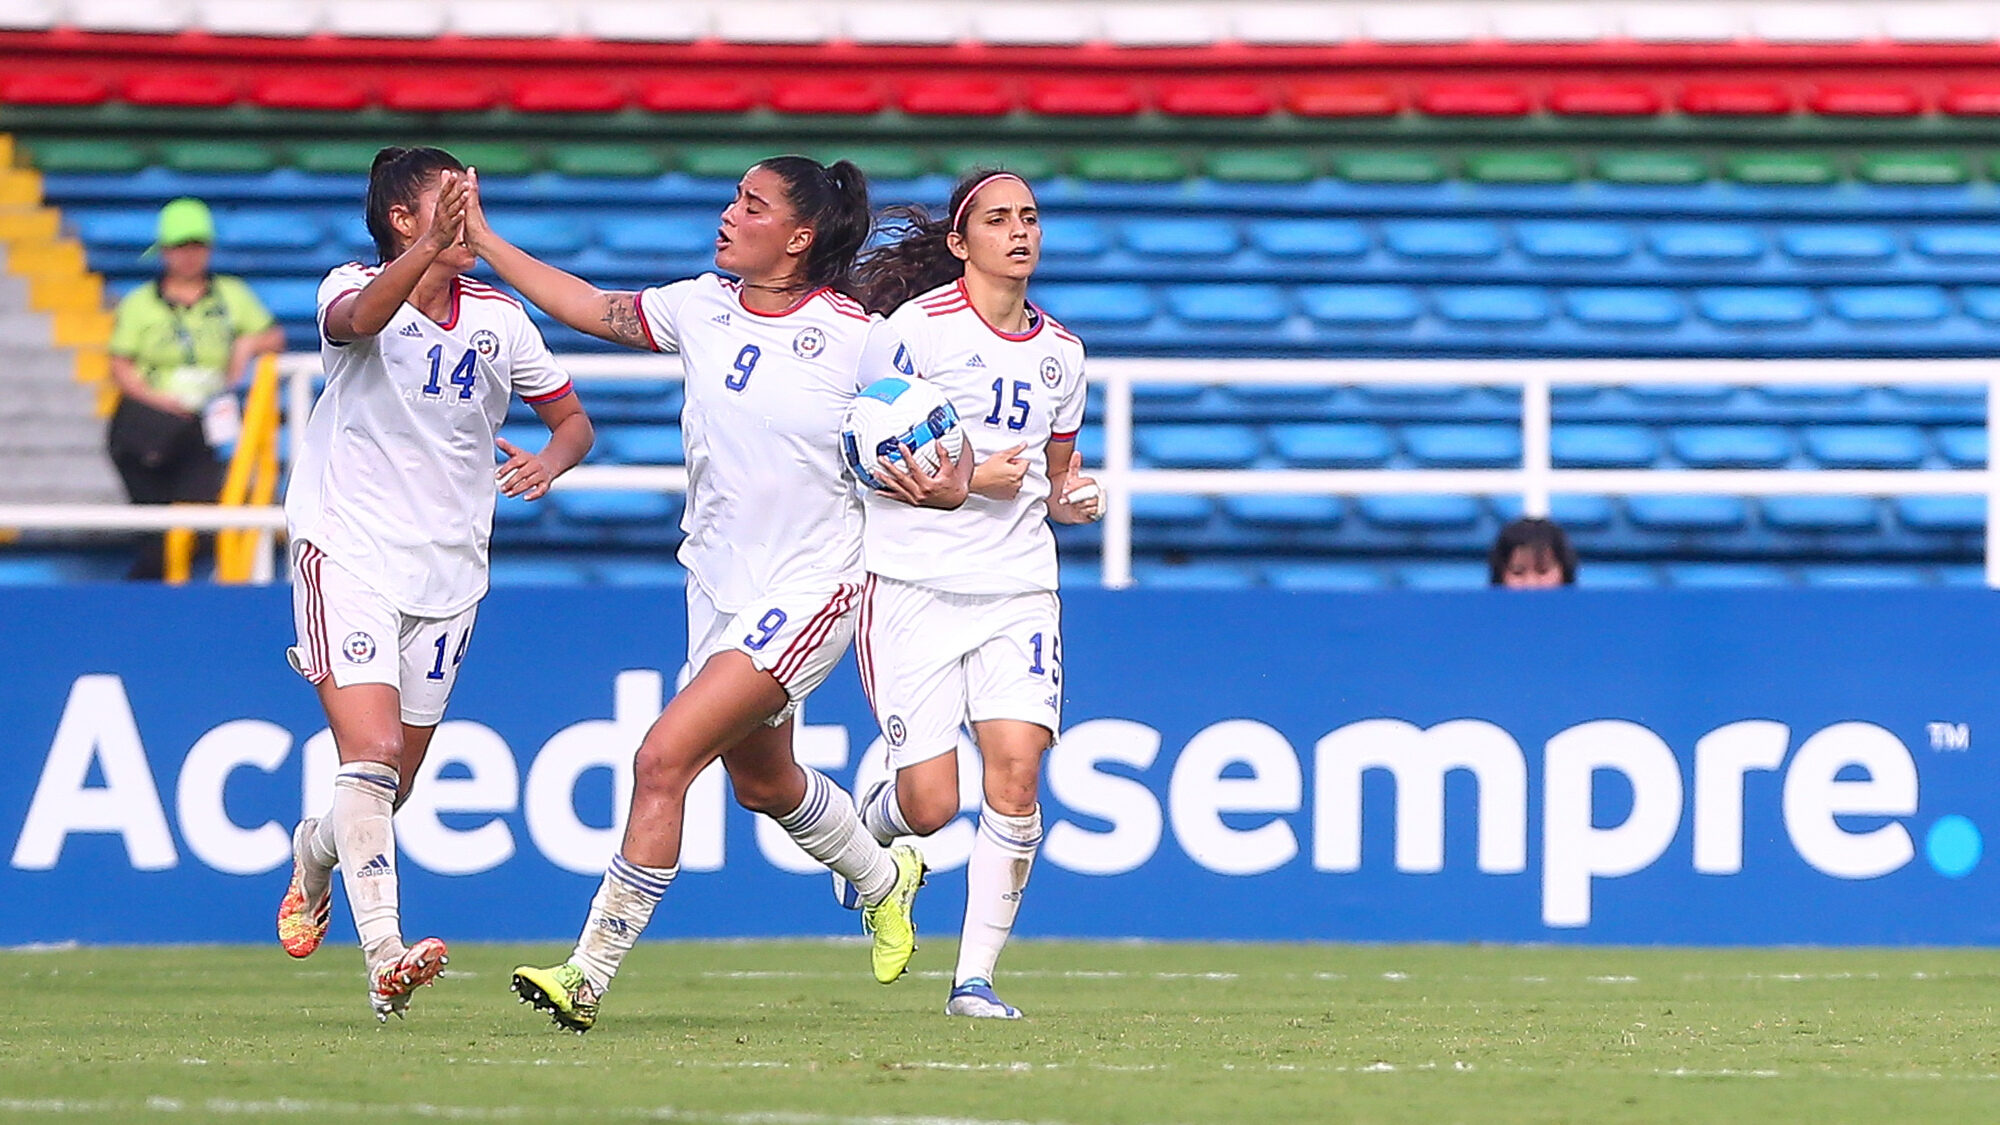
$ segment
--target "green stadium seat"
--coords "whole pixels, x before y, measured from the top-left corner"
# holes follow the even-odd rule
[[[302,171],[313,173],[349,175],[366,173],[371,167],[375,154],[384,146],[371,142],[319,141],[294,144],[289,151],[290,162]]]
[[[587,178],[653,178],[666,171],[667,162],[660,152],[649,146],[634,144],[578,144],[556,146],[549,153],[549,163],[554,170],[566,175]]]
[[[1464,161],[1464,175],[1469,181],[1485,183],[1517,183],[1538,184],[1574,182],[1579,176],[1578,164],[1572,157],[1560,153],[1521,151],[1469,154]]]
[[[1416,152],[1367,152],[1344,154],[1334,160],[1334,173],[1343,179],[1359,183],[1435,183],[1444,181],[1450,173],[1443,161],[1429,154]]]
[[[1889,185],[1909,185],[1918,186],[1963,184],[1971,179],[1971,170],[1967,161],[1958,154],[1911,152],[1872,154],[1861,158],[1856,169],[1860,178],[1868,182]]]
[[[537,162],[533,153],[524,145],[502,142],[473,142],[447,143],[442,146],[468,167],[475,168],[483,175],[506,177],[522,176],[536,170]]]
[[[734,183],[754,164],[772,154],[768,146],[752,147],[717,146],[689,149],[682,155],[681,168],[695,178],[726,180]]]
[[[1031,182],[1048,179],[1058,173],[1059,167],[1055,159],[1043,150],[1027,148],[994,147],[944,150],[938,154],[937,164],[947,174],[955,176],[962,175],[975,168],[998,168],[1015,172]]]
[[[1605,153],[1596,158],[1595,173],[1597,178],[1608,183],[1640,185],[1675,185],[1699,183],[1709,178],[1710,169],[1706,161],[1698,156],[1658,152]]]
[[[1733,155],[1724,160],[1726,174],[1732,179],[1743,184],[1782,186],[1812,186],[1833,184],[1841,178],[1839,166],[1830,156],[1804,153],[1763,152]]]
[[[1131,183],[1156,183],[1177,182],[1189,178],[1193,171],[1179,154],[1154,149],[1104,149],[1077,153],[1072,169],[1079,178],[1095,181]]]
[[[1222,151],[1209,154],[1204,161],[1204,171],[1210,178],[1221,182],[1244,183],[1303,183],[1314,179],[1318,172],[1315,161],[1305,153],[1293,150]]]
[[[121,174],[135,172],[147,166],[150,160],[147,150],[138,144],[116,139],[37,139],[26,140],[26,147],[35,166],[45,172],[55,174]]]
[[[273,147],[253,142],[210,140],[165,143],[160,148],[160,163],[176,171],[190,173],[254,174],[270,171],[279,164],[277,151]]]

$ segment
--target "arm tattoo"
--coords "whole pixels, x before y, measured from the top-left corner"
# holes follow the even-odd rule
[[[633,292],[614,292],[606,295],[607,306],[601,321],[606,327],[606,337],[614,342],[642,350],[653,350],[653,346],[644,329],[636,306],[637,294]]]

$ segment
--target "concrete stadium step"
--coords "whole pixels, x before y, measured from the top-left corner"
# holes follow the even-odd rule
[[[22,451],[9,446],[0,452],[0,503],[80,503],[120,504],[126,502],[127,497],[114,469],[102,451],[57,453]]]

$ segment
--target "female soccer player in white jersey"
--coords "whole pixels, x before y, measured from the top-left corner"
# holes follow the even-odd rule
[[[406,797],[446,706],[488,583],[488,551],[496,488],[533,501],[589,451],[594,434],[565,374],[519,303],[461,274],[475,263],[463,240],[466,187],[460,162],[439,149],[384,148],[371,168],[365,213],[382,265],[341,265],[319,287],[318,314],[327,384],[306,425],[285,498],[291,544],[298,643],[288,657],[319,692],[341,759],[330,813],[301,823],[294,835],[294,873],[277,919],[281,944],[295,958],[313,953],[326,933],[332,869],[339,865],[367,963],[371,1002],[378,1018],[403,1012],[413,990],[435,978],[447,957],[444,943],[431,937],[405,948],[400,931],[392,813]],[[531,455],[496,436],[513,393],[523,395],[552,433],[542,452]],[[509,458],[495,473],[495,446]]]
[[[1012,927],[1042,833],[1037,794],[1041,761],[1060,728],[1062,661],[1055,544],[1047,520],[1079,524],[1100,516],[1100,489],[1084,475],[1074,445],[1085,407],[1084,348],[1080,340],[1026,299],[1027,284],[1038,263],[1042,236],[1035,197],[1022,177],[981,169],[960,180],[942,220],[917,207],[891,211],[909,233],[863,259],[858,272],[869,308],[895,310],[888,323],[907,344],[917,372],[949,394],[971,441],[972,496],[956,511],[923,511],[877,494],[868,497],[864,543],[867,578],[857,645],[863,680],[887,742],[894,778],[862,798],[862,821],[879,840],[936,832],[960,810],[956,747],[961,726],[970,725],[983,761],[983,809],[968,866],[967,906],[948,1014],[977,1017],[1018,1018],[991,987],[994,966]]]
[[[853,882],[867,906],[876,979],[891,983],[904,972],[915,944],[911,907],[924,870],[915,849],[881,845],[862,828],[850,797],[822,774],[795,764],[791,716],[837,663],[852,637],[862,578],[860,505],[845,481],[836,439],[844,409],[858,388],[908,365],[895,334],[840,290],[871,224],[864,177],[855,166],[784,155],[755,164],[742,178],[717,231],[715,273],[638,292],[607,292],[525,254],[492,232],[478,206],[476,172],[468,228],[473,249],[531,301],[572,327],[633,348],[680,351],[687,376],[682,420],[689,477],[680,560],[687,566],[688,647],[682,687],[638,747],[628,823],[570,959],[554,968],[520,967],[511,982],[519,996],[579,1033],[593,1025],[599,1000],[678,870],[685,793],[699,771],[720,757],[741,805],[774,818],[804,850]],[[971,465],[967,462],[909,481],[912,499],[946,507],[963,502]]]

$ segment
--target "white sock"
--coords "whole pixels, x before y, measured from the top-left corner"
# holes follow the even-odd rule
[[[632,863],[615,854],[592,901],[585,925],[569,961],[581,969],[599,994],[608,989],[624,958],[636,942],[679,869],[677,865],[663,868],[647,867]]]
[[[899,837],[915,835],[900,807],[897,785],[893,777],[870,789],[862,799],[859,815],[864,828],[882,845],[887,846]]]
[[[1010,935],[1043,833],[1039,805],[1025,817],[1005,816],[983,806],[978,829],[967,866],[967,904],[954,980],[955,985],[974,979],[991,980],[997,960]]]
[[[775,820],[803,850],[848,880],[856,888],[865,904],[873,906],[888,898],[897,881],[897,869],[885,846],[865,829],[848,794],[823,774],[808,767],[801,767],[806,777],[806,796],[798,808]]]
[[[399,781],[396,769],[380,763],[360,762],[343,765],[335,777],[333,806],[329,818],[344,885],[365,958],[371,969],[404,953],[400,930],[396,856],[391,813]]]
[[[307,858],[314,863],[325,867],[330,870],[338,864],[337,842],[333,828],[334,819],[330,812],[317,821],[314,833],[307,838]]]

